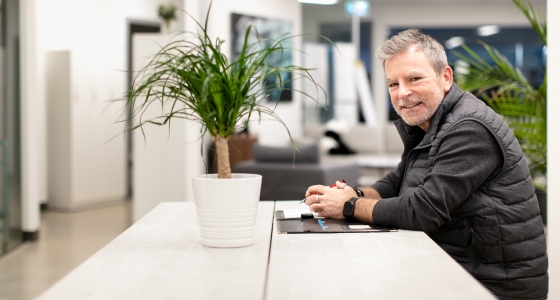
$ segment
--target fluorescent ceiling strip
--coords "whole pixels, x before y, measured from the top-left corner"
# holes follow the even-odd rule
[[[457,36],[449,39],[445,42],[445,46],[449,49],[452,49],[462,45],[463,43],[464,45],[464,38],[459,36]]]
[[[335,4],[338,3],[338,0],[298,0],[298,2],[303,3],[312,4],[329,5]]]
[[[489,36],[500,32],[500,27],[496,25],[487,25],[485,26],[481,26],[477,28],[478,35],[481,36]]]

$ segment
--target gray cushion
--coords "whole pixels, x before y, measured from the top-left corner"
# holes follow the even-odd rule
[[[255,144],[253,147],[253,156],[255,161],[260,162],[285,163],[294,163],[294,153],[295,155],[295,163],[319,163],[319,153],[317,145],[307,145],[298,147],[299,152],[293,147],[272,147]]]

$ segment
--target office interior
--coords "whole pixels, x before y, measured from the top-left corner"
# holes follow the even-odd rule
[[[198,20],[204,20],[210,2],[209,36],[232,40],[231,14],[239,14],[288,22],[294,35],[309,34],[295,40],[296,49],[318,44],[331,57],[341,52],[321,42],[319,35],[324,35],[363,61],[371,94],[375,125],[367,125],[367,113],[359,110],[357,103],[345,128],[356,126],[388,127],[396,117],[388,99],[383,69],[375,59],[375,50],[392,34],[405,28],[418,27],[445,43],[452,61],[453,38],[462,37],[461,42],[477,48],[476,40],[493,43],[538,86],[546,71],[550,88],[560,81],[560,36],[553,34],[560,29],[560,22],[554,13],[560,11],[560,3],[554,0],[530,0],[533,6],[547,16],[548,47],[540,46],[527,20],[510,0],[369,0],[369,11],[360,20],[359,45],[352,42],[352,17],[347,14],[344,0],[328,5],[301,3],[296,0],[106,0],[98,1],[46,0],[0,0],[0,141],[2,218],[2,248],[0,254],[0,269],[29,245],[45,243],[42,233],[45,219],[57,225],[57,217],[70,227],[80,222],[67,219],[72,216],[89,220],[86,227],[94,227],[97,219],[104,220],[103,211],[119,225],[109,229],[112,235],[103,236],[93,247],[101,247],[161,201],[193,201],[191,177],[206,172],[206,163],[201,155],[200,125],[189,122],[177,123],[170,135],[166,128],[146,128],[146,140],[139,131],[124,134],[125,124],[115,122],[123,111],[123,106],[109,105],[110,101],[122,97],[131,83],[130,72],[159,47],[153,40],[164,42],[178,32],[195,30],[197,24],[180,11],[176,20],[167,28],[157,16],[160,4],[172,3]],[[560,266],[560,223],[555,216],[560,215],[560,186],[560,136],[553,134],[560,129],[560,120],[552,114],[560,109],[559,90],[548,88],[548,165],[547,242],[550,261],[550,300],[560,296]],[[335,119],[337,94],[331,91],[326,105],[330,112],[318,110],[299,94],[294,93],[291,100],[270,104],[286,125],[295,141],[307,141],[308,129],[323,126]],[[290,145],[290,137],[282,125],[269,119],[250,122],[249,131],[261,145],[281,147]],[[475,30],[485,26],[499,30],[491,35],[477,35]],[[69,271],[88,257],[83,254],[66,267]],[[304,63],[309,54],[293,55],[294,64]],[[336,85],[336,75],[323,74],[327,84]],[[37,297],[42,291],[38,288],[20,299]],[[64,275],[60,270],[49,279],[54,283]],[[8,273],[0,276],[1,281],[12,282]],[[229,47],[224,47],[225,54],[231,55]],[[361,143],[357,140],[348,143],[354,145]]]

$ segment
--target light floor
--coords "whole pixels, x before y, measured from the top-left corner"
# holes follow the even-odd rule
[[[31,243],[25,243],[4,256],[0,258],[0,299],[18,300],[23,299],[34,299],[72,270],[119,235],[131,225],[131,214],[130,203],[91,211],[72,213],[63,213],[47,211],[42,212],[41,219],[41,228],[39,234],[39,241]]]

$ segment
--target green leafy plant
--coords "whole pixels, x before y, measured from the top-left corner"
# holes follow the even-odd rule
[[[258,39],[258,32],[252,26],[246,30],[242,49],[238,58],[231,62],[221,51],[225,41],[218,38],[213,42],[207,32],[211,3],[203,26],[195,20],[198,25],[198,32],[185,33],[187,37],[169,43],[162,48],[135,77],[131,90],[120,100],[126,100],[129,113],[127,119],[139,120],[130,130],[141,128],[145,124],[170,125],[173,118],[193,120],[202,124],[202,138],[207,131],[216,144],[218,169],[218,178],[231,178],[231,170],[229,156],[228,141],[234,132],[241,131],[247,126],[252,114],[257,114],[259,121],[262,115],[272,116],[284,126],[291,138],[288,128],[275,113],[275,107],[269,107],[264,105],[272,90],[285,90],[281,72],[294,72],[293,80],[301,79],[308,80],[313,84],[317,92],[325,92],[312,78],[307,68],[293,65],[283,66],[273,66],[266,61],[273,54],[295,49],[287,48],[294,36],[287,33],[271,40]],[[147,109],[153,105],[161,106],[161,114],[154,118],[144,118]],[[268,85],[263,81],[271,76],[277,78],[278,85]],[[300,90],[288,88],[304,95],[316,101],[316,97],[311,96]],[[256,35],[257,41],[250,44],[249,39],[250,35]]]
[[[176,8],[176,7],[174,3],[170,3],[166,4],[163,4],[159,6],[158,11],[158,15],[164,22],[166,26],[166,28],[169,28],[171,21],[176,20],[176,14],[175,16]]]
[[[453,53],[460,59],[468,63],[465,72],[459,72],[456,77],[457,84],[462,88],[480,97],[507,121],[519,142],[529,162],[529,168],[535,187],[546,192],[547,156],[547,84],[546,73],[542,84],[538,87],[533,87],[518,68],[514,67],[497,49],[486,44],[482,43],[486,51],[490,56],[493,63],[488,63],[467,46],[463,45],[466,55],[457,52]],[[541,13],[536,12],[532,5],[524,0],[512,0],[526,16],[546,47],[546,21]]]

